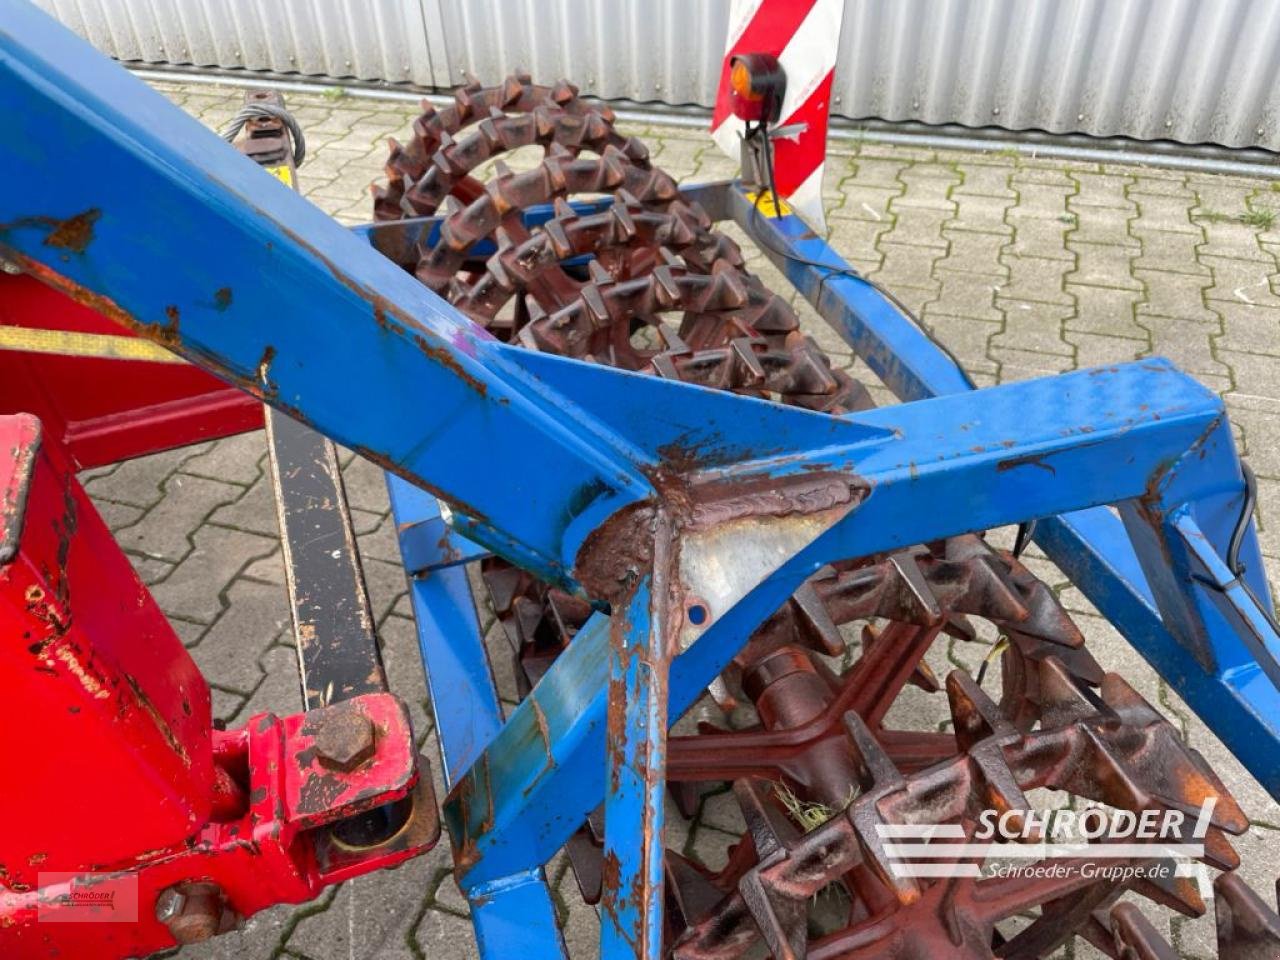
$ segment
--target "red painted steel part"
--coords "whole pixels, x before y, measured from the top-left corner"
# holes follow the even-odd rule
[[[0,414],[31,413],[39,417],[45,429],[63,445],[77,470],[263,427],[262,404],[193,365],[0,349]],[[65,332],[131,338],[135,335],[31,276],[0,273],[0,329]]]
[[[440,833],[435,804],[404,705],[391,694],[372,694],[295,716],[257,715],[236,731],[213,731],[208,686],[72,474],[69,462],[32,416],[0,416],[0,698],[10,719],[0,726],[0,864],[0,957],[129,957],[210,935],[273,904],[311,900],[324,886],[398,863],[431,847]],[[396,802],[411,806],[406,825],[388,839],[365,844],[342,827],[359,815]]]
[[[21,782],[23,790],[0,790],[0,823],[31,825],[25,830],[5,830],[0,880],[33,887],[38,871],[86,869],[180,842],[208,818],[214,778],[209,690],[200,673],[52,443],[43,437],[34,417],[0,417],[0,484],[7,490],[0,561],[0,693],[8,719],[0,727],[0,756],[6,783]]]

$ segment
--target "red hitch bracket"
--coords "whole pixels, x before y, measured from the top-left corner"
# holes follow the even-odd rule
[[[397,864],[432,847],[439,836],[438,814],[425,759],[417,755],[408,711],[395,695],[377,692],[291,716],[256,715],[234,730],[213,729],[208,685],[76,480],[64,452],[43,434],[34,416],[0,416],[0,697],[8,716],[0,725],[0,878],[0,957],[135,957],[225,931],[268,906],[312,900],[326,885]]]

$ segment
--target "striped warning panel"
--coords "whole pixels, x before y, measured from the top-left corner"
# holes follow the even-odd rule
[[[777,126],[804,126],[793,136],[774,140],[774,170],[777,190],[812,227],[825,231],[822,186],[830,100],[845,0],[732,0],[730,24],[716,105],[712,120],[712,134],[719,146],[735,160],[739,158],[739,138],[745,124],[730,112],[729,58],[738,53],[767,53],[778,57],[788,82]]]

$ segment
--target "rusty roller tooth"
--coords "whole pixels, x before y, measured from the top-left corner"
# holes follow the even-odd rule
[[[993,810],[1002,814],[1029,809],[1029,804],[1015,776],[1006,763],[1005,749],[1018,741],[1020,734],[968,673],[956,671],[947,676],[946,685],[958,751],[967,756],[974,768],[977,787],[973,792],[970,812],[976,817],[984,810]],[[1013,820],[1015,830],[1022,830],[1024,826],[1021,816],[1014,815]],[[1030,839],[1043,840],[1043,828],[1030,834]]]
[[[956,881],[950,898],[937,899],[947,884],[911,889],[893,875],[876,827],[880,823],[953,822],[985,803],[1012,808],[1023,807],[1022,790],[1045,782],[1061,759],[1063,737],[1077,748],[1089,737],[1089,724],[1111,722],[1109,709],[1075,721],[1068,729],[1023,733],[1013,729],[999,710],[966,675],[957,671],[947,680],[962,751],[953,761],[904,776],[880,746],[877,736],[852,712],[844,717],[852,752],[853,780],[862,789],[842,816],[836,816],[799,837],[773,827],[771,834],[759,829],[759,796],[748,816],[752,839],[766,841],[757,866],[748,871],[755,894],[747,901],[740,891],[727,894],[710,912],[686,929],[674,949],[675,957],[746,956],[756,941],[776,941],[780,918],[787,918],[819,888],[867,866],[901,905],[881,929],[880,939],[857,939],[873,927],[852,927],[804,948],[813,956],[836,957],[855,942],[887,950],[897,936],[907,935],[935,949],[988,945],[995,924],[1039,903],[1044,905],[1040,918],[1014,936],[1002,956],[1043,956],[1079,932],[1099,936],[1092,912],[1127,889],[1140,895],[1154,893],[1158,902],[1190,898],[1174,889],[1088,877],[1079,865],[1090,863],[1087,854],[1078,860],[1075,872],[1060,880],[1007,882],[1000,880]],[[973,936],[954,937],[960,927],[968,929]],[[742,799],[752,794],[738,786],[735,793]],[[871,949],[855,956],[880,956]],[[1260,925],[1251,921],[1243,925],[1252,930]],[[1242,896],[1249,909],[1256,905]]]
[[[539,138],[552,141],[556,128],[556,114],[553,109],[545,106],[539,106],[532,111],[531,115]],[[567,149],[558,144],[554,144],[548,147],[548,155],[554,155]]]
[[[1219,960],[1276,960],[1280,955],[1280,917],[1235,873],[1219,875],[1215,882],[1215,902]]]
[[[498,87],[499,92],[496,101],[496,106],[503,108],[509,108],[516,104],[523,94],[526,85],[531,84],[531,78],[526,74],[515,74],[506,78]]]
[[[709,911],[723,896],[725,891],[715,884],[715,874],[700,865],[674,852],[669,852],[664,861],[664,890],[669,929],[677,932],[692,924]]]
[[[1117,951],[1113,955],[1125,960],[1179,960],[1176,952],[1134,904],[1125,902],[1117,905],[1110,913],[1110,928]]]
[[[729,343],[731,380],[738,388],[751,389],[758,389],[765,386],[768,376],[756,352],[756,347],[761,342],[758,338],[744,337],[736,337]]]
[[[611,123],[602,115],[597,113],[588,115],[583,122],[585,136],[590,139],[601,140],[611,132]]]
[[[1145,786],[1144,793],[1155,805],[1182,810],[1189,816],[1199,816],[1205,797],[1217,798],[1209,821],[1214,827],[1236,835],[1244,833],[1249,827],[1249,820],[1220,779],[1209,767],[1200,754],[1187,746],[1171,725],[1119,675],[1107,674],[1101,688],[1102,699],[1120,720],[1118,724],[1098,725],[1097,737],[1113,749],[1116,742],[1131,735],[1133,728],[1154,731],[1150,747],[1131,760],[1134,779]]]
[[[633,139],[612,133],[613,112],[573,98],[558,103],[552,96],[552,88],[533,85],[527,77],[513,76],[494,88],[469,88],[459,92],[451,105],[439,110],[424,101],[421,115],[413,122],[413,138],[408,144],[392,148],[386,167],[387,185],[375,189],[375,218],[380,220],[399,219],[407,215],[431,215],[443,196],[462,183],[470,169],[502,149],[509,149],[539,139],[569,138],[575,149],[596,149],[608,143],[628,151]],[[432,161],[447,137],[454,141],[464,129],[478,122],[484,129],[475,134],[483,148],[473,141],[457,147],[456,155],[445,158],[443,169],[436,172],[429,183],[421,182],[435,168]],[[647,165],[646,157],[632,154],[634,164]]]
[[[559,142],[552,142],[549,146],[547,152],[548,158],[562,160],[568,160],[572,159],[578,154],[567,144]],[[557,119],[552,116],[553,122]]]
[[[611,225],[610,236],[610,243],[617,245],[625,244],[636,237],[638,230],[631,211],[625,203],[616,202],[610,206],[608,213]]]
[[[626,276],[635,265],[645,263],[645,253],[672,236],[665,228],[674,214],[645,210],[635,199],[620,195],[609,211],[583,216],[576,214],[563,198],[556,198],[555,216],[528,237],[504,264],[511,271],[513,262],[523,265],[522,282],[538,296],[542,296],[534,287],[535,280],[540,274],[560,274],[559,261],[591,253]],[[486,322],[501,308],[504,301],[489,298],[490,285],[482,279],[476,281],[474,293],[464,295],[454,303],[479,322]],[[679,259],[671,258],[687,269],[698,270],[705,267],[702,249],[708,246],[709,232],[691,237],[693,246],[678,250]],[[561,306],[543,301],[544,307]]]
[[[578,92],[576,88],[565,80],[561,79],[552,86],[551,95],[552,100],[559,104],[564,104],[576,98]]]
[[[650,154],[646,145],[636,137],[627,137],[621,148],[628,160],[640,166],[648,166],[650,159]]]
[[[836,370],[831,373],[836,382],[836,389],[829,393],[812,395],[794,394],[787,399],[796,405],[818,412],[839,415],[872,409],[875,404],[866,386],[850,377],[842,371]]]
[[[1206,904],[1199,891],[1198,881],[1192,877],[1180,877],[1175,875],[1177,864],[1174,859],[1160,859],[1161,869],[1136,880],[1132,887],[1133,892],[1151,902],[1190,918],[1198,918],[1206,913]]]
[[[727,309],[755,308],[751,298],[755,292],[742,285],[733,286],[723,273],[715,277],[689,273],[678,260],[665,251],[663,263],[646,276],[616,284],[605,295],[619,306],[615,315],[620,321],[647,312],[676,310],[706,313],[707,304],[728,303]],[[549,321],[558,327],[573,326],[579,309],[572,304],[551,315]],[[588,341],[578,338],[579,348],[588,348]]]

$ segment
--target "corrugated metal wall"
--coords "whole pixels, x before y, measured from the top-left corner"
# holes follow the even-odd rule
[[[321,77],[377,80],[433,86],[439,81],[433,73],[424,6],[415,0],[141,0],[36,0],[37,4],[114,58],[126,61],[261,70]]]
[[[1280,148],[1280,0],[847,0],[833,113],[848,118],[987,126]],[[41,4],[108,53],[123,60],[228,67],[443,87],[457,82],[465,71],[493,79],[522,66],[541,79],[568,77],[593,96],[675,104],[711,105],[727,22],[728,0],[181,0],[169,4],[140,0],[38,0]]]

